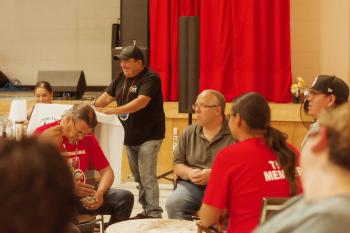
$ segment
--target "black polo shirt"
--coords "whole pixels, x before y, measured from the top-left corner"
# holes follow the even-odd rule
[[[139,145],[147,141],[163,139],[165,135],[165,115],[163,107],[163,100],[161,88],[161,81],[158,75],[154,72],[147,68],[144,68],[139,74],[132,78],[126,78],[122,72],[115,78],[106,90],[109,95],[115,97],[118,106],[119,106],[129,103],[140,95],[150,96],[151,100],[146,107],[130,114],[126,120],[122,120],[122,116],[120,119],[125,131],[125,135],[124,144],[130,146]]]

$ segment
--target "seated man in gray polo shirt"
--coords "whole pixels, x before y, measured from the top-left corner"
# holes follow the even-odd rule
[[[213,90],[206,90],[199,94],[193,108],[195,110],[197,123],[186,128],[180,138],[179,142],[174,151],[174,156],[173,161],[175,174],[181,181],[178,182],[176,190],[170,195],[166,202],[166,209],[169,218],[192,220],[192,216],[198,211],[201,205],[206,185],[210,174],[213,161],[217,153],[223,148],[234,142],[229,129],[227,121],[224,114],[226,105],[224,96],[220,92]]]

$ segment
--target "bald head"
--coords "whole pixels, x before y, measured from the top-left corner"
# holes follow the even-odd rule
[[[199,96],[209,95],[213,102],[210,104],[217,105],[221,108],[221,110],[222,116],[225,117],[225,111],[226,103],[225,98],[222,93],[219,92],[219,91],[208,89],[209,90],[205,90],[200,93]]]

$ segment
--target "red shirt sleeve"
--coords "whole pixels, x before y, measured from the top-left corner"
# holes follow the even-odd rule
[[[38,136],[43,133],[46,129],[53,127],[59,124],[60,122],[60,120],[47,124],[40,126],[34,130],[36,131],[33,132],[33,136]]]
[[[210,176],[203,200],[204,203],[217,208],[224,209],[228,207],[228,202],[230,189],[229,168],[225,162],[226,148],[219,152],[219,153],[215,159]],[[220,191],[217,190],[220,189]]]
[[[92,135],[88,135],[84,138],[85,140],[87,151],[88,154],[90,159],[90,164],[94,170],[100,170],[105,168],[110,165],[104,153],[97,140],[95,136],[91,134]]]

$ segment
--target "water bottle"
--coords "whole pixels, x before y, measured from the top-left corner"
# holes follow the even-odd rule
[[[14,131],[15,135],[14,136],[17,141],[19,141],[23,139],[24,135],[24,126],[22,122],[16,122],[14,125],[15,133]]]
[[[5,131],[7,137],[12,138],[14,135],[14,124],[13,122],[9,120]]]

